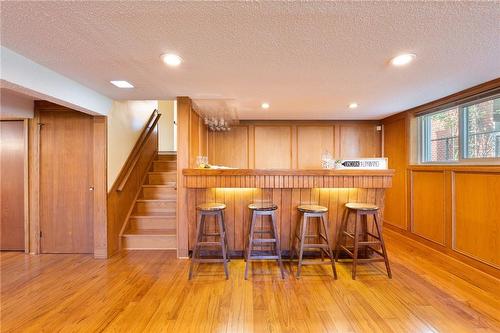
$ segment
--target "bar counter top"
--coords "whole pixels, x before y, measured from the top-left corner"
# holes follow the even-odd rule
[[[210,169],[194,168],[192,169],[183,169],[183,174],[184,180],[183,185],[188,188],[216,188],[220,187],[227,188],[388,188],[392,186],[392,177],[394,174],[394,170],[363,170],[341,169],[336,170],[324,169]]]
[[[256,176],[268,175],[307,176],[336,176],[341,175],[354,176],[390,176],[394,175],[394,169],[380,170],[364,170],[342,169],[232,169],[221,169],[199,168],[192,168],[190,169],[183,169],[183,176],[216,176],[220,175],[229,176],[245,176],[249,175]]]

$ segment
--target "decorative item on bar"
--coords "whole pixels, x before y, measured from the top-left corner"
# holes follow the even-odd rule
[[[332,158],[332,154],[327,150],[325,150],[322,155],[321,161],[321,165],[323,169],[334,169],[335,167],[335,163],[336,161]]]
[[[356,159],[351,159],[337,160],[335,164],[335,169],[360,169],[381,170],[388,169],[388,158],[358,158]]]
[[[210,168],[210,166],[208,162],[208,156],[197,156],[196,159],[196,164],[198,168]]]
[[[230,131],[231,129],[229,122],[222,117],[219,120],[215,117],[205,117],[204,120],[205,126],[206,124],[210,131]]]

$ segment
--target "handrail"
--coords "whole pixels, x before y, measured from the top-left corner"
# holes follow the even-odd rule
[[[126,161],[126,169],[127,171],[119,183],[116,191],[121,192],[125,186],[129,179],[131,174],[137,163],[140,157],[142,151],[147,140],[153,131],[158,122],[161,115],[157,112],[159,111],[155,109],[148,120],[147,125],[141,134],[132,151],[130,157],[132,158]]]

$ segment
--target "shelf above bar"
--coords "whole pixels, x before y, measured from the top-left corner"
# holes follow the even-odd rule
[[[187,188],[390,188],[392,185],[392,178],[394,174],[394,170],[337,170],[315,169],[308,170],[298,169],[183,169],[183,186]]]

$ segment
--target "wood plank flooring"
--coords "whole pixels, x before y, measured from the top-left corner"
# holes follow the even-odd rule
[[[175,259],[175,252],[161,251],[125,251],[107,260],[97,260],[88,255],[50,255],[32,256],[19,253],[1,253],[1,332],[307,332],[500,332],[500,281],[432,250],[388,231],[386,237],[394,276],[392,280],[387,279],[381,263],[360,266],[357,281],[350,280],[350,263],[338,264],[339,280],[334,281],[327,266],[304,266],[302,279],[298,280],[290,275],[285,281],[279,278],[277,265],[273,263],[255,263],[249,281],[243,279],[244,263],[241,259],[230,262],[230,280],[224,280],[222,265],[203,264],[198,271],[193,281],[187,281],[188,261]]]

